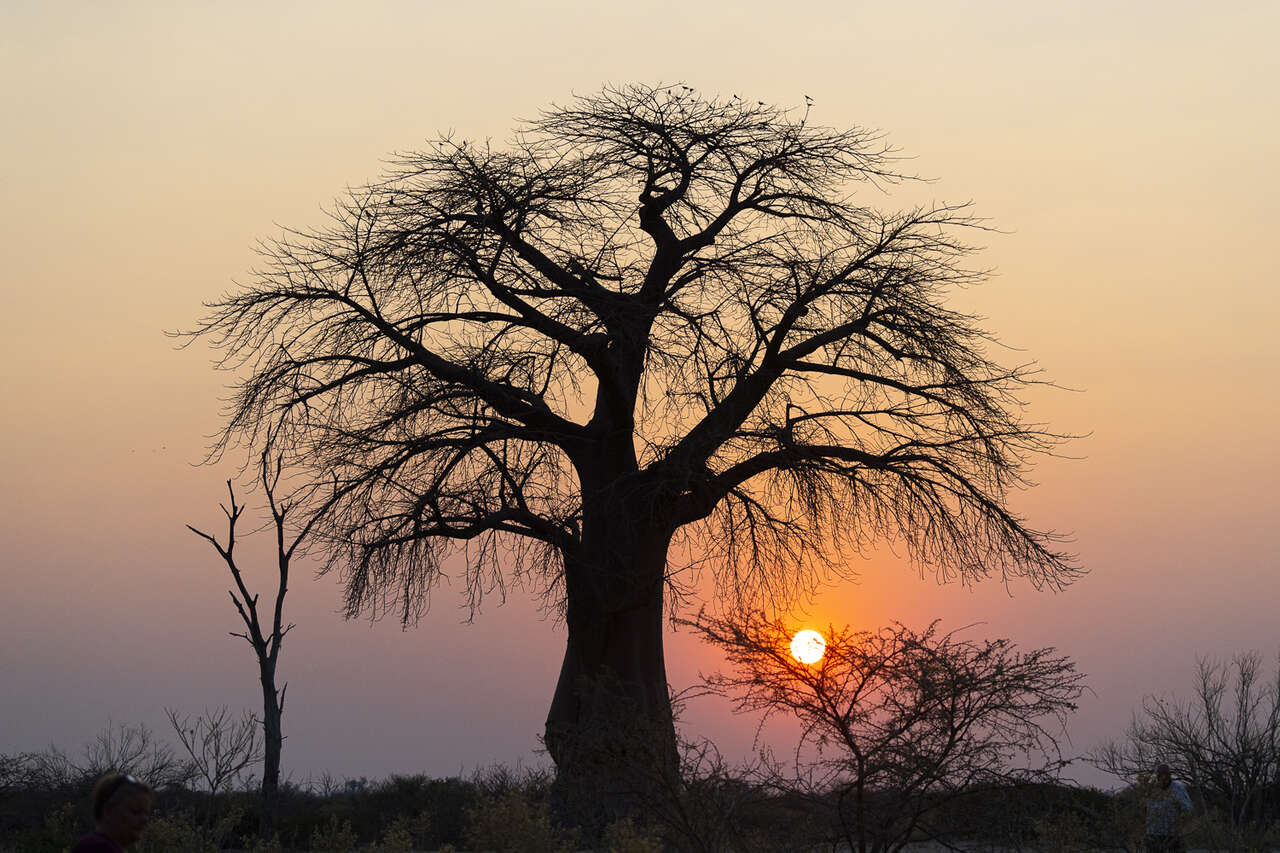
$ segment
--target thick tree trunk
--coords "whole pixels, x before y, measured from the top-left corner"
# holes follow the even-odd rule
[[[672,790],[678,763],[663,649],[663,597],[668,534],[643,535],[635,515],[617,514],[600,534],[600,548],[588,549],[588,559],[566,561],[568,639],[563,664],[546,724],[545,744],[557,766],[557,785],[571,818],[584,823],[614,817],[641,808],[649,798]]]
[[[590,427],[594,439],[574,458],[582,496],[580,539],[564,556],[567,638],[565,655],[545,728],[545,744],[557,767],[557,798],[566,818],[583,825],[636,812],[661,791],[672,791],[678,780],[678,760],[663,649],[663,605],[667,551],[673,531],[669,507],[659,497],[663,485],[640,471],[636,455],[634,414],[651,317],[643,313],[613,317],[612,374],[602,378]]]

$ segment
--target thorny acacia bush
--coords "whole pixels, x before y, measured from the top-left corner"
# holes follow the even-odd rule
[[[1059,748],[1064,722],[1084,688],[1073,663],[1050,648],[1020,651],[1009,640],[972,640],[939,630],[936,622],[919,632],[897,623],[873,632],[829,628],[825,655],[813,666],[798,662],[790,653],[791,632],[784,623],[751,614],[731,620],[704,616],[686,623],[725,653],[730,671],[707,678],[708,688],[734,699],[740,711],[795,715],[803,727],[793,773],[778,772],[777,785],[831,804],[842,840],[860,850],[894,850],[917,836],[937,837],[942,829],[932,819],[941,806],[979,790],[1054,779],[1065,762]]]

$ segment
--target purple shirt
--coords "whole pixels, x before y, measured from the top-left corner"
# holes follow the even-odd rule
[[[123,853],[122,848],[106,835],[99,832],[94,832],[80,839],[72,849],[71,853]]]

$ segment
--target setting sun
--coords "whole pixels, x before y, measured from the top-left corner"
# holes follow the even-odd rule
[[[790,647],[792,656],[798,661],[805,664],[813,664],[818,662],[824,655],[826,643],[822,635],[817,631],[806,629],[796,633],[792,640]]]

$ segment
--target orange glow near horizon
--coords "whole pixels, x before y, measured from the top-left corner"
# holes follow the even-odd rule
[[[809,629],[805,629],[796,633],[791,642],[790,648],[792,656],[799,662],[809,665],[814,664],[821,660],[825,652],[826,643],[824,638],[819,632]]]

